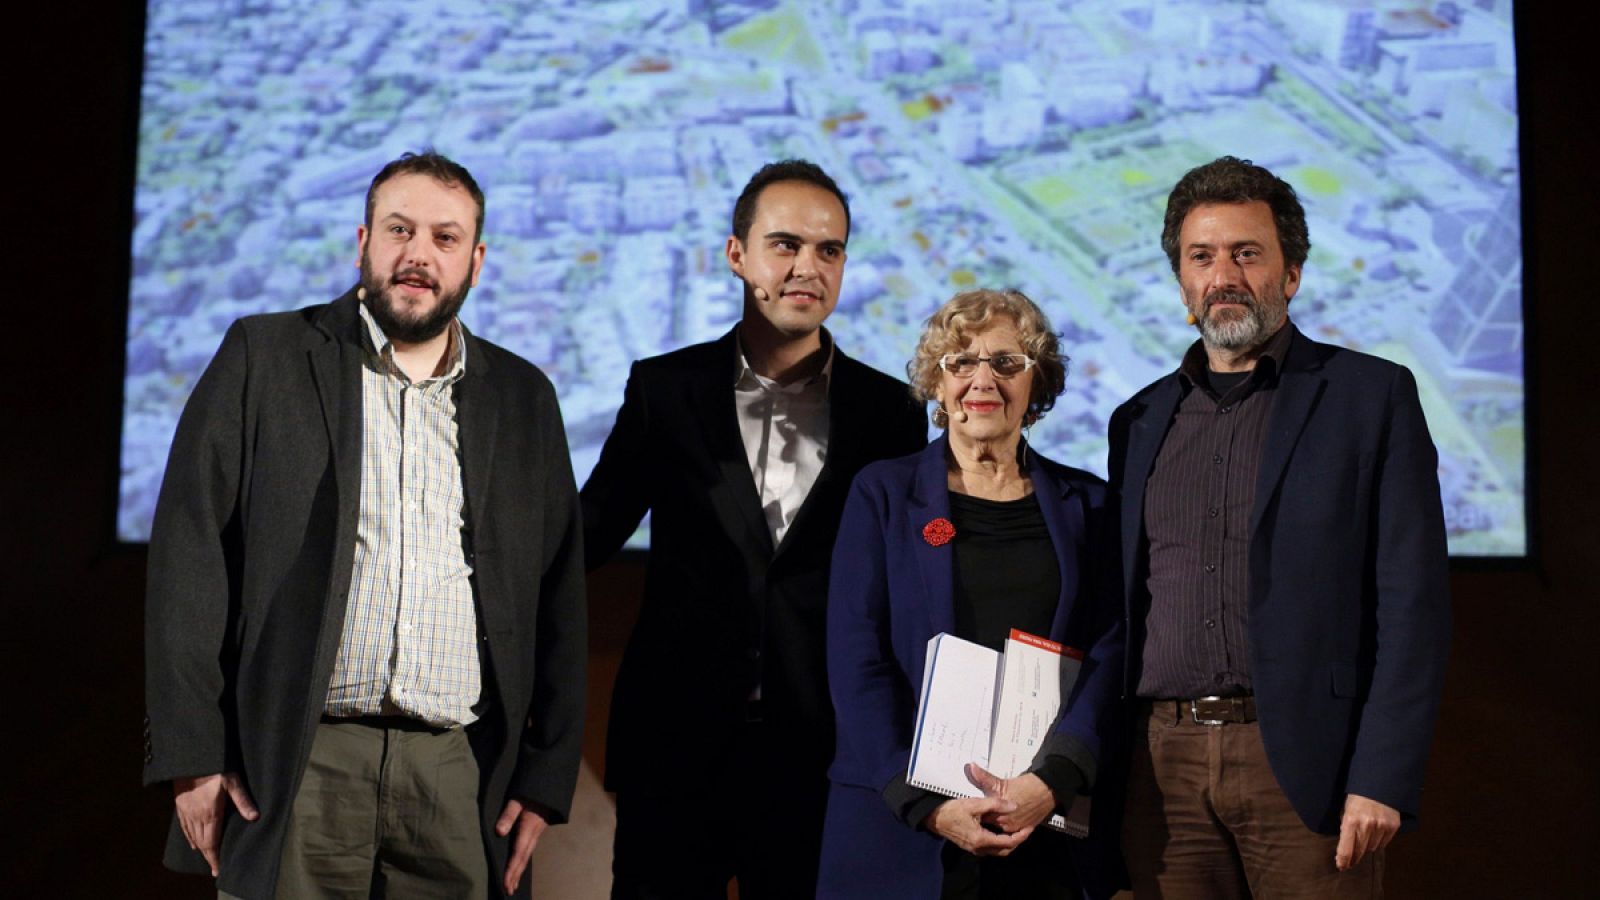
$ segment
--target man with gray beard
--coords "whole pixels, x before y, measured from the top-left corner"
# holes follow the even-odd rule
[[[1381,897],[1384,848],[1396,833],[1416,826],[1422,776],[1442,686],[1450,627],[1447,556],[1435,454],[1411,373],[1400,365],[1307,339],[1289,320],[1287,306],[1298,291],[1310,244],[1303,209],[1291,185],[1248,161],[1224,157],[1187,172],[1169,196],[1162,241],[1199,337],[1175,371],[1141,391],[1116,411],[1111,422],[1109,474],[1121,498],[1121,539],[1128,638],[1126,687],[1135,702],[1123,844],[1136,895],[1168,897]]]

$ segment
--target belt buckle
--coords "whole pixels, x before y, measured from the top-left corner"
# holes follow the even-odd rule
[[[1220,719],[1202,718],[1198,710],[1198,703],[1205,701],[1220,701],[1228,699],[1220,696],[1213,695],[1189,700],[1192,720],[1196,724],[1210,726],[1220,726],[1226,724],[1226,719]]]

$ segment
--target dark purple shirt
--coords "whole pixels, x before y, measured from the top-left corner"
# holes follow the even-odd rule
[[[1286,323],[1268,342],[1254,370],[1219,393],[1214,387],[1203,345],[1198,340],[1185,355],[1178,373],[1182,396],[1145,486],[1144,521],[1147,544],[1146,587],[1150,600],[1143,628],[1144,639],[1137,682],[1138,697],[1181,698],[1252,693],[1248,627],[1249,573],[1249,522],[1255,500],[1257,474],[1279,370],[1295,329]]]

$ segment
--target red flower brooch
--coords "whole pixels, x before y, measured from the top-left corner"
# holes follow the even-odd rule
[[[941,546],[949,542],[955,536],[955,529],[952,523],[946,518],[940,517],[932,520],[923,527],[922,534],[926,542],[935,547]]]

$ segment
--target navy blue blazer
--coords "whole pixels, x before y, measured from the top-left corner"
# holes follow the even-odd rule
[[[1360,794],[1400,810],[1403,829],[1415,827],[1424,770],[1442,687],[1451,626],[1447,552],[1435,450],[1423,415],[1414,378],[1405,367],[1351,350],[1312,341],[1296,331],[1279,373],[1249,527],[1249,656],[1263,741],[1275,777],[1305,825],[1321,833],[1336,834],[1346,793]],[[1114,413],[1110,433],[1110,479],[1121,500],[1121,537],[1128,633],[1127,675],[1130,694],[1135,686],[1149,597],[1143,580],[1147,548],[1143,517],[1145,483],[1183,393],[1176,372],[1143,389]]]
[[[922,536],[927,522],[950,516],[945,439],[940,439],[918,454],[868,465],[856,478],[846,505],[835,547],[828,602],[827,651],[829,683],[838,723],[818,896],[937,896],[941,882],[940,837],[906,827],[893,817],[881,793],[907,767],[928,641],[937,633],[954,631],[952,546],[934,546]],[[1104,481],[1087,472],[1056,464],[1029,451],[1024,469],[1032,481],[1060,566],[1061,592],[1049,638],[1086,651],[1079,677],[1043,750],[1090,762],[1090,781],[1107,737],[1119,733],[1123,637],[1115,589],[1106,586],[1116,577],[1114,507]],[[1090,896],[1109,896],[1115,889],[1115,828],[1099,828],[1092,823],[1093,841],[1073,843],[1080,879],[1107,885]]]

